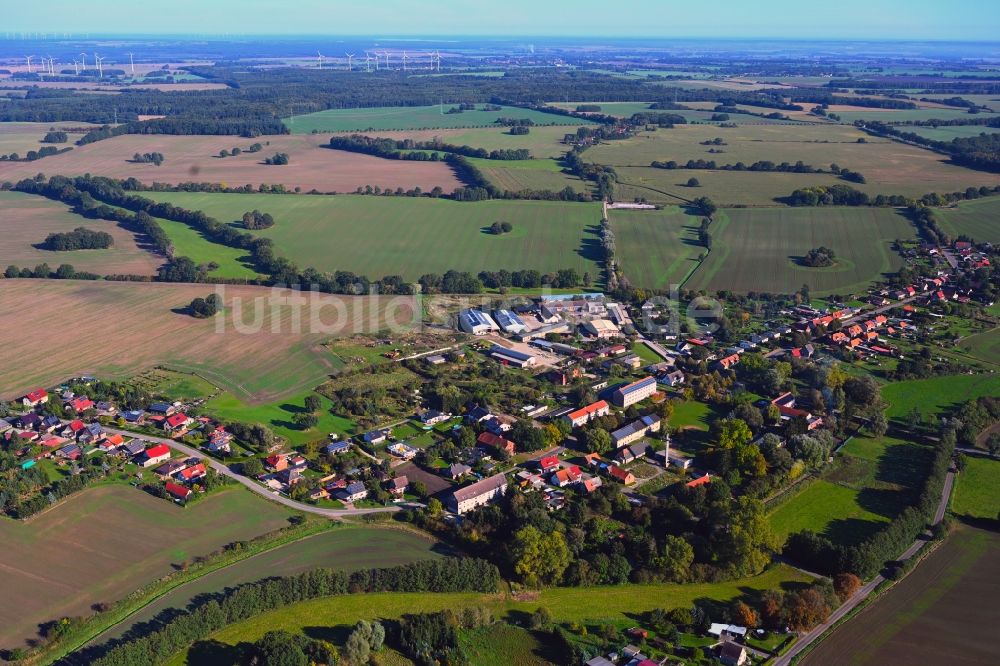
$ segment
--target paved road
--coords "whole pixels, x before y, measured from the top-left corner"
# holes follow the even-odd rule
[[[864,310],[853,317],[843,320],[841,324],[845,326],[853,323],[858,320],[863,320],[909,303],[925,295],[925,292],[919,292],[913,296],[900,300],[895,300],[889,304],[869,310]]]
[[[863,602],[885,579],[880,575],[876,575],[873,579],[859,589],[857,593],[836,610],[824,623],[802,635],[789,651],[775,661],[773,666],[788,666],[794,658],[814,642],[818,640],[829,628]],[[949,472],[946,476],[941,499],[934,518],[933,524],[937,524],[943,519],[946,512],[954,481],[955,476],[953,472]],[[902,561],[910,558],[917,553],[926,542],[923,538],[918,538],[898,559]]]
[[[219,473],[241,484],[256,493],[270,500],[299,511],[336,519],[348,516],[353,516],[374,513],[395,512],[401,510],[404,506],[395,506],[375,508],[335,509],[318,507],[293,500],[285,496],[266,488],[255,481],[243,475],[236,473],[223,463],[208,456],[202,451],[171,439],[126,431],[106,428],[106,432],[163,444],[186,455],[202,458],[205,462]]]

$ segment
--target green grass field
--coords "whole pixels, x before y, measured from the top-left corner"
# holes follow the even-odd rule
[[[709,421],[713,414],[713,410],[708,404],[694,400],[683,402],[675,404],[674,412],[669,421],[669,425],[673,427],[688,428],[707,431],[709,427]]]
[[[226,588],[272,576],[288,576],[321,567],[341,570],[354,571],[372,566],[372,558],[377,557],[381,566],[394,566],[440,556],[434,551],[435,541],[402,529],[345,526],[281,546],[215,571],[169,592],[96,639],[95,644],[121,636],[132,626],[152,619],[164,609],[183,608],[197,595],[217,592]]]
[[[964,402],[981,396],[996,395],[1000,394],[1000,376],[993,374],[981,375],[958,375],[897,382],[886,385],[882,390],[883,400],[888,403],[887,416],[894,419],[906,419],[914,407],[924,418],[938,415],[955,408]]]
[[[169,573],[174,567],[194,557],[207,554],[232,541],[248,539],[286,525],[291,511],[242,488],[227,489],[184,508],[122,484],[90,488],[74,495],[53,508],[27,521],[0,520],[0,566],[5,572],[4,592],[7,600],[0,608],[0,647],[9,648],[34,635],[39,623],[62,617],[89,613],[92,603],[116,601],[141,586]]]
[[[735,209],[718,216],[710,229],[713,245],[708,257],[693,274],[685,286],[694,289],[790,293],[806,283],[816,295],[836,293],[842,294],[862,291],[872,282],[902,267],[902,259],[890,247],[894,239],[911,239],[914,234],[912,226],[904,217],[892,210],[872,208],[789,208],[785,209]],[[811,268],[799,265],[798,259],[817,246],[827,246],[837,253],[837,265],[827,268]]]
[[[587,192],[590,188],[588,183],[575,176],[562,172],[562,168],[556,160],[547,158],[526,160],[494,160],[470,158],[488,180],[501,189],[516,191],[527,189],[560,191],[568,187],[578,192]]]
[[[997,129],[979,125],[959,125],[955,126],[942,126],[938,127],[920,126],[915,126],[907,127],[905,131],[915,133],[926,138],[938,141],[950,141],[955,138],[961,138],[976,137],[983,133],[995,133]]]
[[[1000,242],[1000,197],[994,196],[977,200],[959,203],[954,207],[946,209],[940,209],[936,211],[937,217],[943,230],[953,236],[965,234],[980,242],[987,241],[993,243]]]
[[[545,648],[536,635],[524,628],[508,624],[499,624],[479,629],[460,632],[460,642],[469,658],[469,663],[478,665],[499,664],[506,664],[510,666],[546,666],[553,663],[541,656]]]
[[[958,477],[951,503],[952,512],[961,516],[993,520],[997,520],[1000,515],[1000,461],[976,456],[966,456],[966,468]]]
[[[128,383],[170,400],[189,400],[208,397],[217,392],[217,388],[206,380],[196,375],[171,371],[159,368],[149,370],[130,379]]]
[[[975,334],[963,339],[960,344],[960,348],[971,356],[982,361],[995,365],[1000,365],[1000,328],[981,333]]]
[[[861,491],[818,479],[790,499],[777,507],[769,516],[771,527],[782,542],[791,534],[806,529],[825,535],[840,543],[855,543],[877,530],[880,524],[888,522],[889,518],[869,510],[858,501]]]
[[[307,442],[326,439],[329,432],[336,432],[342,436],[355,434],[355,425],[349,420],[330,413],[331,404],[327,398],[321,397],[323,408],[317,414],[319,421],[317,426],[308,430],[301,430],[292,420],[294,414],[305,411],[304,404],[305,397],[313,392],[308,391],[279,402],[259,405],[247,405],[231,394],[226,393],[213,398],[204,405],[204,411],[218,418],[251,423],[261,423],[272,429],[276,434],[286,437],[293,446]]]
[[[173,247],[175,256],[186,256],[199,265],[213,263],[218,264],[218,268],[208,272],[213,277],[254,279],[258,274],[254,271],[247,251],[215,243],[207,239],[202,233],[183,223],[157,218],[157,222],[168,236]]]
[[[920,121],[937,119],[946,120],[971,118],[966,110],[957,108],[922,108],[916,109],[885,110],[881,109],[861,109],[845,111],[836,110],[835,113],[840,116],[840,123],[852,124],[857,120],[863,120],[889,122],[912,121]]]
[[[446,112],[455,105],[445,104],[441,106],[363,108],[351,109],[334,109],[282,119],[286,126],[295,134],[308,134],[314,131],[331,132],[378,130],[408,130],[480,127],[497,127],[496,120],[501,117],[524,119],[530,119],[537,125],[583,125],[589,123],[579,119],[515,107],[504,107],[499,111],[483,111],[480,104],[476,110],[450,114]]]
[[[698,228],[700,218],[683,214],[680,208],[672,207],[654,211],[612,210],[608,214],[615,234],[617,258],[633,286],[661,289],[665,289],[674,284],[682,284],[698,265],[698,257],[707,250],[698,244]]]
[[[601,214],[599,204],[499,200],[471,203],[425,198],[354,196],[263,195],[148,192],[150,198],[201,211],[226,222],[237,220],[248,210],[257,209],[274,214],[276,225],[257,234],[273,239],[277,253],[305,267],[326,271],[346,270],[376,278],[395,273],[415,282],[423,273],[461,270],[536,269],[546,273],[570,267],[599,276],[597,228]],[[511,233],[496,237],[485,230],[495,221],[508,221],[515,227]],[[209,245],[206,252],[217,246]]]
[[[250,619],[217,632],[208,639],[227,645],[257,640],[267,631],[281,629],[298,632],[307,627],[342,627],[353,624],[359,619],[395,619],[406,613],[434,612],[447,608],[455,610],[473,606],[484,606],[491,609],[496,617],[502,618],[513,612],[530,613],[542,605],[549,610],[556,621],[563,622],[608,619],[625,619],[654,608],[688,607],[697,599],[727,600],[766,589],[774,589],[811,580],[808,576],[790,567],[779,565],[770,568],[759,576],[712,584],[661,584],[582,588],[553,588],[542,590],[534,600],[514,601],[506,597],[473,593],[436,594],[422,593],[391,593],[333,596],[300,603]],[[167,662],[173,666],[189,663],[185,652]]]

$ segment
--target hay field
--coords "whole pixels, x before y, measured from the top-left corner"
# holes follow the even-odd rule
[[[642,133],[631,139],[605,143],[590,149],[583,156],[588,161],[617,167],[648,168],[652,161],[676,161],[682,165],[689,160],[713,160],[719,164],[751,163],[761,160],[795,163],[800,160],[810,166],[827,169],[833,163],[865,174],[867,184],[848,183],[830,174],[796,174],[748,172],[717,172],[701,170],[693,175],[701,180],[704,187],[719,190],[719,201],[740,203],[725,195],[726,186],[714,184],[721,177],[726,180],[759,179],[777,184],[791,176],[817,183],[844,183],[871,194],[899,194],[919,196],[929,192],[951,192],[972,186],[993,185],[999,181],[996,175],[951,165],[944,156],[914,146],[868,136],[852,127],[833,125],[743,125],[733,128],[702,125],[689,125]],[[660,175],[643,173],[645,177],[660,183],[660,188],[684,196],[683,191],[676,191],[676,183],[686,182],[688,175],[677,170]],[[777,188],[761,187],[760,196],[742,203],[758,203]],[[700,143],[721,138],[727,145],[711,146]],[[724,152],[709,153],[713,149]]]
[[[121,484],[83,490],[51,509],[27,521],[0,520],[0,569],[3,573],[5,602],[0,605],[0,647],[13,648],[36,635],[37,624],[66,616],[89,614],[91,604],[116,601],[139,587],[172,571],[172,566],[210,552],[236,540],[244,540],[284,526],[293,512],[241,488],[228,489],[184,508]]]
[[[988,241],[994,243],[1000,242],[1000,197],[990,197],[982,199],[960,203],[952,207],[937,210],[936,214],[942,228],[951,236],[968,235],[978,242]]]
[[[212,320],[197,320],[183,312],[192,299],[213,293],[213,285],[95,282],[18,279],[0,281],[0,312],[17,312],[17,326],[5,326],[0,333],[0,367],[5,369],[0,393],[9,398],[37,386],[49,386],[81,373],[104,377],[125,377],[158,365],[198,374],[250,404],[272,402],[314,387],[343,364],[322,345],[336,335],[375,331],[387,324],[374,315],[382,312],[385,302],[376,298],[318,296],[323,306],[316,308],[318,322],[312,319],[312,309],[302,312],[297,332],[294,307],[273,300],[295,295],[290,291],[256,287],[226,286],[223,293],[226,311]],[[400,309],[398,319],[406,319],[407,313]]]
[[[773,209],[731,209],[710,226],[714,246],[708,257],[694,273],[686,286],[695,289],[790,293],[807,283],[814,294],[851,293],[865,289],[871,282],[899,269],[903,260],[889,248],[895,238],[909,239],[914,237],[913,226],[895,210],[867,208],[777,208]],[[822,245],[834,249],[838,258],[836,265],[828,268],[811,268],[799,265],[796,260],[811,249]]]
[[[314,131],[325,132],[345,132],[352,131],[482,127],[499,127],[494,123],[499,117],[529,118],[537,125],[570,125],[577,126],[588,123],[579,119],[517,107],[502,107],[500,111],[482,111],[483,105],[477,105],[476,110],[459,113],[447,113],[456,103],[430,106],[333,109],[286,118],[282,120],[293,134],[308,134]]]
[[[508,201],[458,202],[442,199],[398,197],[213,194],[170,192],[148,192],[150,198],[205,212],[221,221],[238,220],[246,210],[256,209],[273,214],[276,223],[272,228],[254,233],[273,239],[277,253],[303,266],[327,271],[348,270],[374,278],[396,274],[414,282],[425,272],[443,273],[450,269],[469,271],[535,269],[546,273],[569,267],[598,276],[596,227],[601,215],[599,204],[531,201]],[[509,221],[513,226],[513,232],[496,237],[485,230],[495,221]]]
[[[633,286],[660,289],[666,289],[672,284],[682,284],[687,277],[698,265],[698,257],[706,251],[698,242],[698,226],[701,218],[685,215],[677,206],[661,210],[651,211],[610,210],[608,214],[615,234],[617,258]]]
[[[75,214],[64,204],[39,197],[16,192],[0,192],[0,264],[4,267],[12,265],[22,268],[33,268],[44,261],[54,270],[61,264],[70,264],[77,270],[103,274],[154,275],[164,259],[141,248],[136,235],[111,222],[86,219]],[[80,226],[93,230],[108,232],[114,239],[113,247],[105,249],[58,251],[40,249],[34,245],[42,243],[48,234],[68,232]]]
[[[262,137],[254,140],[231,136],[125,135],[79,147],[67,153],[49,157],[38,163],[0,163],[0,180],[17,180],[33,176],[42,170],[46,173],[73,176],[86,173],[117,178],[135,177],[147,184],[158,182],[173,184],[194,181],[234,185],[282,184],[291,189],[299,186],[304,191],[347,192],[366,185],[410,189],[418,186],[427,191],[438,185],[448,192],[461,184],[445,163],[386,160],[371,156],[327,149],[328,137],[316,135]],[[162,166],[130,163],[134,153],[159,152],[166,156]],[[260,153],[218,158],[219,151],[239,147],[245,151],[254,141],[265,145]],[[290,164],[282,166],[263,165],[263,159],[278,152],[289,153]]]

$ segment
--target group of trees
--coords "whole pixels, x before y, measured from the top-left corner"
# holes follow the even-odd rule
[[[529,149],[502,149],[488,150],[467,145],[448,144],[439,140],[423,141],[404,139],[379,138],[356,134],[348,136],[335,136],[330,139],[328,146],[333,149],[342,150],[372,155],[388,159],[427,161],[441,161],[441,153],[450,153],[467,157],[496,160],[521,160],[532,159]],[[519,129],[527,130],[526,126],[518,125],[511,129]]]
[[[32,268],[19,268],[13,265],[9,265],[4,272],[4,278],[32,278],[55,279],[96,280],[102,277],[96,274],[84,271],[77,271],[71,264],[61,264],[54,272],[47,263],[42,263]]]
[[[70,251],[84,249],[104,249],[112,247],[114,243],[113,237],[108,232],[90,230],[84,227],[78,227],[70,232],[52,233],[47,236],[43,244],[46,249],[57,251]]]
[[[836,257],[835,251],[825,246],[821,246],[816,248],[811,249],[801,258],[800,262],[804,265],[810,267],[828,267],[834,264]]]
[[[269,228],[274,225],[274,219],[270,213],[262,213],[255,209],[242,214],[242,223],[244,228],[250,230],[260,230]]]
[[[492,565],[482,560],[466,558],[444,558],[384,569],[370,569],[349,573],[327,569],[317,569],[293,576],[267,579],[242,585],[211,595],[204,595],[185,610],[179,611],[147,633],[112,646],[101,655],[89,661],[96,666],[154,666],[165,661],[176,652],[226,626],[289,604],[325,596],[381,592],[470,592],[495,593],[500,582],[499,571]],[[374,630],[369,643],[369,650],[375,637]]]
[[[269,165],[285,165],[289,164],[290,158],[288,154],[283,152],[277,152],[272,156],[264,159],[264,164]]]
[[[133,155],[132,162],[137,163],[151,163],[159,167],[165,160],[164,154],[157,152],[149,152],[147,153],[136,153]]]
[[[68,134],[64,131],[50,131],[42,138],[41,142],[46,143],[66,143],[68,140]]]
[[[0,155],[0,161],[31,162],[46,157],[63,153],[72,150],[72,147],[57,148],[54,146],[45,146],[36,150],[29,150],[23,158],[16,152]]]
[[[511,232],[513,228],[511,223],[504,221],[495,221],[489,228],[491,234],[496,235],[500,235]]]
[[[204,298],[200,297],[194,298],[189,305],[188,310],[193,317],[198,318],[211,318],[221,309],[222,305],[218,295],[213,293]]]

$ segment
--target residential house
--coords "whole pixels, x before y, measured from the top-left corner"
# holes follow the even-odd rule
[[[93,408],[95,404],[89,397],[80,395],[82,396],[76,396],[65,403],[65,407],[81,414],[85,410]]]
[[[477,405],[468,411],[464,418],[470,424],[480,423],[489,419],[494,416],[490,411],[490,410],[482,406]]]
[[[579,466],[573,465],[555,471],[552,475],[550,481],[554,485],[560,487],[564,487],[571,484],[579,482],[583,476]]]
[[[207,475],[207,469],[204,463],[200,462],[178,472],[178,478],[185,483],[192,483],[203,478]]]
[[[143,453],[145,449],[145,442],[138,439],[134,439],[122,445],[120,452],[126,456],[134,458]]]
[[[289,464],[287,455],[278,453],[280,454],[273,454],[265,458],[264,462],[265,468],[273,472],[279,472],[287,468]]]
[[[650,376],[631,383],[615,390],[612,395],[612,403],[619,407],[626,408],[643,400],[653,395],[657,389],[657,383],[655,377]]]
[[[80,432],[81,432],[86,428],[86,424],[81,419],[76,419],[71,421],[62,429],[62,435],[76,439]]]
[[[452,463],[445,471],[447,476],[452,480],[457,480],[472,472],[472,468],[468,465],[460,463]]]
[[[39,437],[38,443],[43,446],[49,448],[53,448],[61,446],[67,443],[68,439],[52,434],[46,434]]]
[[[22,399],[23,406],[33,408],[48,402],[49,398],[47,391],[43,388],[39,388],[26,394]]]
[[[685,380],[685,376],[682,370],[674,370],[660,376],[659,381],[667,386],[672,387],[682,384]]]
[[[55,455],[59,457],[74,461],[79,459],[82,454],[81,448],[76,444],[70,444],[58,450]]]
[[[186,500],[193,494],[191,489],[173,482],[171,481],[167,481],[164,487],[166,492],[175,499],[182,501]]]
[[[450,419],[452,415],[450,413],[446,413],[436,410],[431,409],[424,412],[419,416],[421,423],[425,426],[432,426]]]
[[[152,414],[163,416],[165,417],[174,414],[178,409],[172,404],[161,402],[150,404],[147,410]]]
[[[357,481],[349,483],[349,484],[338,492],[338,496],[344,501],[349,502],[356,502],[365,499],[368,495],[368,491],[364,483]]]
[[[233,435],[225,430],[221,424],[211,431],[208,438],[208,448],[210,452],[217,453],[230,453]]]
[[[608,469],[608,473],[611,478],[627,486],[636,483],[636,478],[632,473],[616,465],[611,465]]]
[[[140,424],[144,421],[145,413],[143,410],[130,410],[122,413],[121,416],[127,423],[136,424]]]
[[[637,441],[651,432],[659,432],[661,425],[661,421],[659,417],[655,415],[647,415],[620,428],[612,432],[611,436],[613,445],[617,448],[622,447]]]
[[[303,480],[302,468],[298,467],[286,467],[285,469],[277,473],[275,477],[279,483],[283,485],[286,489],[290,489]]]
[[[716,366],[721,369],[728,370],[739,363],[740,359],[739,354],[731,354],[720,359],[716,362]]]
[[[162,480],[168,479],[172,477],[177,473],[187,468],[189,464],[185,461],[177,460],[168,460],[168,461],[157,467],[153,470],[154,474]]]
[[[175,433],[184,431],[192,422],[192,419],[182,412],[177,412],[167,416],[163,421],[163,429],[168,432]]]
[[[589,493],[593,493],[603,485],[602,478],[595,476],[593,476],[586,479],[582,482],[582,486],[585,492]]]
[[[170,448],[165,444],[156,444],[144,450],[140,457],[139,463],[141,467],[146,468],[153,467],[170,459]]]
[[[40,415],[34,412],[29,412],[18,417],[18,424],[21,429],[30,430],[35,430],[41,423],[43,419]]]
[[[491,432],[482,432],[477,439],[477,443],[481,446],[491,448],[497,451],[501,451],[509,455],[513,455],[516,450],[514,442]]]
[[[392,455],[407,461],[413,459],[418,453],[417,449],[400,442],[387,446],[387,451]]]
[[[88,425],[77,434],[77,441],[81,444],[89,445],[90,444],[95,444],[104,438],[105,436],[104,430],[101,424],[95,422]]]
[[[40,433],[51,433],[61,424],[61,420],[57,417],[53,415],[49,415],[43,417],[40,423],[38,424],[37,429]]]
[[[385,484],[386,489],[394,498],[402,498],[408,486],[408,478],[404,475],[387,480]]]
[[[627,464],[644,457],[648,454],[650,448],[648,443],[644,442],[638,442],[620,449],[615,454],[615,460],[622,464]]]
[[[504,495],[507,489],[507,481],[505,475],[500,473],[458,489],[452,492],[448,499],[449,508],[455,513],[461,515],[470,511],[491,501],[495,498]]]
[[[685,484],[689,488],[694,488],[703,485],[707,485],[711,483],[711,475],[707,473],[702,476],[693,479]]]
[[[692,463],[692,459],[676,454],[668,454],[667,459],[669,464],[682,470],[686,470],[690,468]]]
[[[378,430],[375,430],[364,433],[363,440],[366,444],[375,445],[382,443],[386,441],[390,432],[388,429],[382,429]]]
[[[549,473],[559,468],[561,463],[560,459],[555,455],[542,457],[537,463],[540,470],[544,473]]]
[[[110,401],[99,401],[95,403],[94,408],[99,415],[104,416],[114,416],[117,412],[116,408]]]
[[[101,441],[98,446],[100,450],[106,453],[112,452],[124,444],[124,437],[120,434],[113,434]]]
[[[587,423],[591,420],[606,415],[610,413],[610,407],[605,400],[600,400],[584,407],[564,415],[563,419],[567,420],[573,427],[578,427]]]
[[[349,451],[351,447],[350,443],[346,440],[342,440],[329,443],[323,449],[324,453],[329,456],[335,455]]]
[[[743,646],[733,642],[725,641],[719,647],[719,661],[726,666],[742,666],[746,663],[748,658],[746,650]]]

